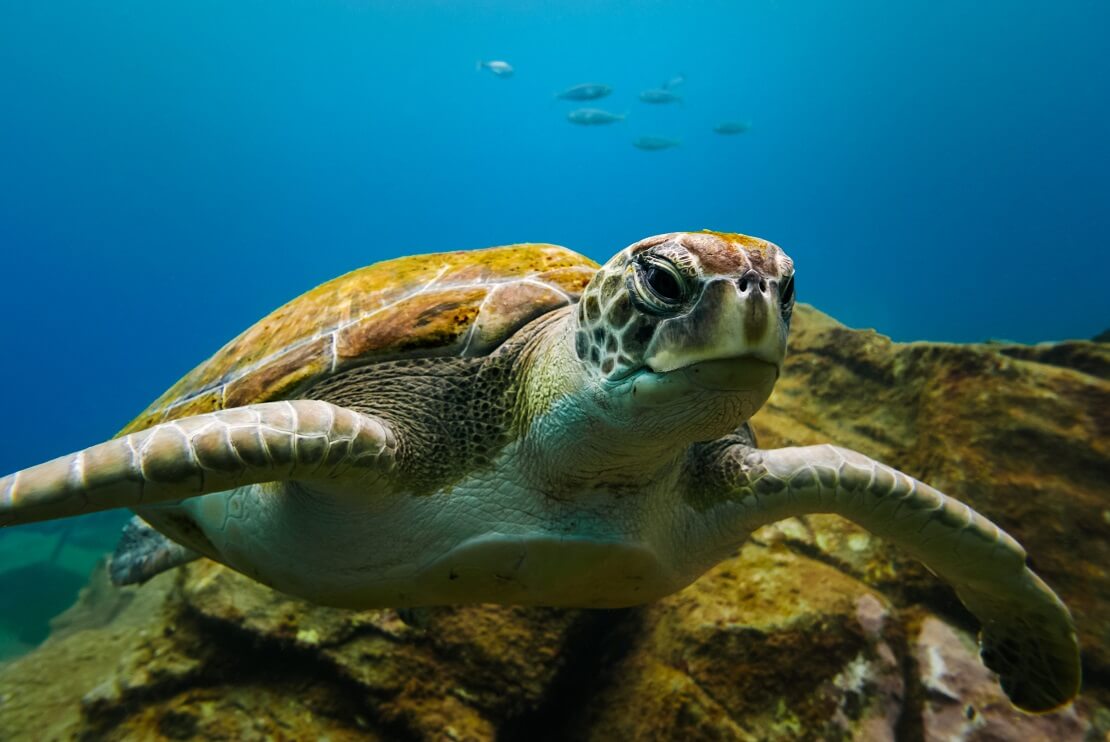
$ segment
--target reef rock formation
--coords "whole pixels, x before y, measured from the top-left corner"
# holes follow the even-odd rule
[[[649,606],[617,611],[569,611],[478,606],[437,610],[422,629],[406,625],[391,611],[350,612],[316,607],[271,591],[211,562],[198,562],[135,588],[113,589],[100,570],[42,647],[0,668],[0,740],[95,739],[453,739],[1026,740],[1106,739],[1110,726],[1110,345],[1083,341],[1037,345],[897,343],[873,332],[849,330],[812,308],[797,311],[788,368],[768,407],[754,420],[762,446],[839,442],[890,463],[974,505],[1024,542],[1037,569],[1062,595],[1076,616],[1084,651],[1086,684],[1079,703],[1050,715],[1030,716],[1014,711],[976,655],[973,622],[949,589],[914,562],[851,524],[830,515],[789,520],[763,529],[737,554],[682,592]]]

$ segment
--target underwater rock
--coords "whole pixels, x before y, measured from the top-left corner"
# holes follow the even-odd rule
[[[181,664],[158,647],[159,637],[175,635],[174,575],[166,574],[150,582],[144,590],[114,588],[102,567],[93,576],[91,585],[83,589],[76,605],[53,622],[55,630],[47,641],[33,652],[0,666],[0,739],[31,740],[73,739],[93,733],[98,727],[97,708],[114,721],[122,716],[125,702],[135,697],[137,687],[147,692],[169,677],[172,682],[189,682],[181,673]],[[141,666],[140,656],[159,657],[155,672],[136,676],[131,673]],[[138,697],[150,698],[154,696],[141,691]]]
[[[269,589],[211,562],[201,561],[159,576],[141,587],[113,588],[101,569],[41,648],[0,666],[0,739],[467,739],[666,738],[762,740],[813,739],[1099,739],[1110,725],[1110,491],[1110,345],[1081,341],[1041,345],[897,343],[873,332],[850,330],[810,307],[797,308],[786,371],[767,407],[753,421],[763,446],[836,442],[883,460],[966,500],[1015,535],[1076,615],[1086,666],[1085,691],[1074,707],[1039,717],[1015,712],[979,660],[971,638],[976,624],[947,587],[902,553],[834,515],[789,520],[761,529],[741,551],[681,592],[649,606],[617,611],[572,611],[478,606],[434,609],[421,629],[408,626],[392,611],[346,611],[313,606]]]
[[[486,739],[493,734],[498,724],[539,704],[560,665],[560,651],[574,627],[578,612],[549,609],[473,606],[431,610],[426,630],[406,626],[393,610],[355,611],[318,607],[261,587],[256,582],[209,561],[189,567],[182,591],[187,605],[215,629],[270,642],[322,662],[328,673],[363,696],[378,718],[430,737],[449,727],[462,738]]]
[[[901,630],[884,599],[861,583],[832,568],[784,549],[748,544],[736,558],[714,568],[692,586],[643,610],[643,616],[626,628],[625,647],[610,648],[598,694],[590,698],[580,720],[555,738],[626,739],[737,739],[746,740],[841,739],[894,740],[905,692],[901,668]]]

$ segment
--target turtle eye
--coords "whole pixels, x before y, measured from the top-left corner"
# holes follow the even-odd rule
[[[669,313],[680,307],[689,297],[689,283],[675,264],[668,259],[657,255],[649,255],[640,257],[633,275],[634,297],[644,309],[658,313]]]
[[[628,285],[632,300],[641,310],[655,314],[669,314],[680,310],[691,298],[691,293],[694,286],[691,280],[670,257],[652,253],[636,256],[628,274]]]
[[[784,307],[790,306],[794,299],[794,276],[792,275],[785,279],[783,283],[780,284],[779,292],[780,296],[780,304]]]
[[[668,270],[656,264],[646,266],[644,270],[644,279],[650,289],[660,298],[669,303],[676,303],[682,299],[682,289],[678,278]]]

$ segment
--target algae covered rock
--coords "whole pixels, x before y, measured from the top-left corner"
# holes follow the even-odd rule
[[[750,544],[737,557],[718,566],[691,587],[649,607],[629,630],[631,646],[605,667],[609,677],[570,736],[599,739],[691,739],[789,740],[803,737],[893,739],[906,690],[901,670],[901,630],[882,596],[835,569],[782,548],[770,549]]]
[[[578,612],[489,606],[446,608],[433,611],[426,627],[418,629],[405,625],[393,610],[351,611],[315,606],[262,587],[248,578],[207,561],[188,567],[181,591],[188,609],[213,630],[230,633],[320,665],[319,670],[356,693],[386,725],[401,725],[428,735],[447,728],[461,738],[485,738],[493,734],[497,724],[538,705],[560,664],[560,650],[574,626]]]
[[[832,515],[792,519],[762,529],[734,556],[676,595],[647,606],[617,611],[576,611],[475,606],[436,609],[422,629],[408,626],[392,611],[347,611],[324,608],[282,595],[211,562],[197,562],[137,588],[114,588],[99,570],[41,648],[0,667],[0,740],[139,739],[708,739],[737,740],[1102,739],[1110,727],[1110,688],[1110,421],[1110,345],[1081,341],[1043,345],[897,343],[872,332],[851,330],[804,306],[797,313],[788,367],[769,405],[753,420],[762,446],[834,442],[874,456],[965,500],[1007,529],[1026,546],[1036,567],[1075,612],[1086,664],[1085,692],[1072,708],[1034,717],[1014,711],[976,655],[973,621],[944,584],[883,541]]]
[[[141,588],[112,588],[102,570],[64,622],[70,627],[34,652],[2,668],[0,682],[0,739],[137,739],[160,738],[395,739],[398,735],[430,738],[487,739],[505,721],[539,704],[561,662],[560,650],[575,626],[577,612],[480,606],[444,610],[434,615],[426,630],[408,627],[391,611],[354,612],[318,607],[277,593],[214,563],[202,562],[159,577]],[[105,592],[123,607],[108,624],[98,621]],[[88,627],[75,628],[91,616]]]

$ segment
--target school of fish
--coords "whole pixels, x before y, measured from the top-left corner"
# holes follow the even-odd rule
[[[617,113],[594,106],[592,102],[605,98],[613,92],[613,87],[605,83],[589,82],[571,86],[555,94],[555,100],[589,105],[582,105],[566,113],[567,122],[582,126],[600,126],[624,122],[628,117],[629,113]],[[658,86],[641,91],[638,96],[640,102],[655,106],[683,103],[683,97],[678,89],[685,81],[684,75],[676,75]],[[642,151],[652,152],[671,149],[681,146],[681,138],[656,135],[641,135],[632,140],[632,146]],[[712,127],[712,131],[723,136],[731,136],[748,132],[751,128],[751,121],[737,119],[721,121]],[[516,71],[509,62],[502,60],[480,60],[477,64],[477,70],[485,70],[499,78],[510,78]]]

